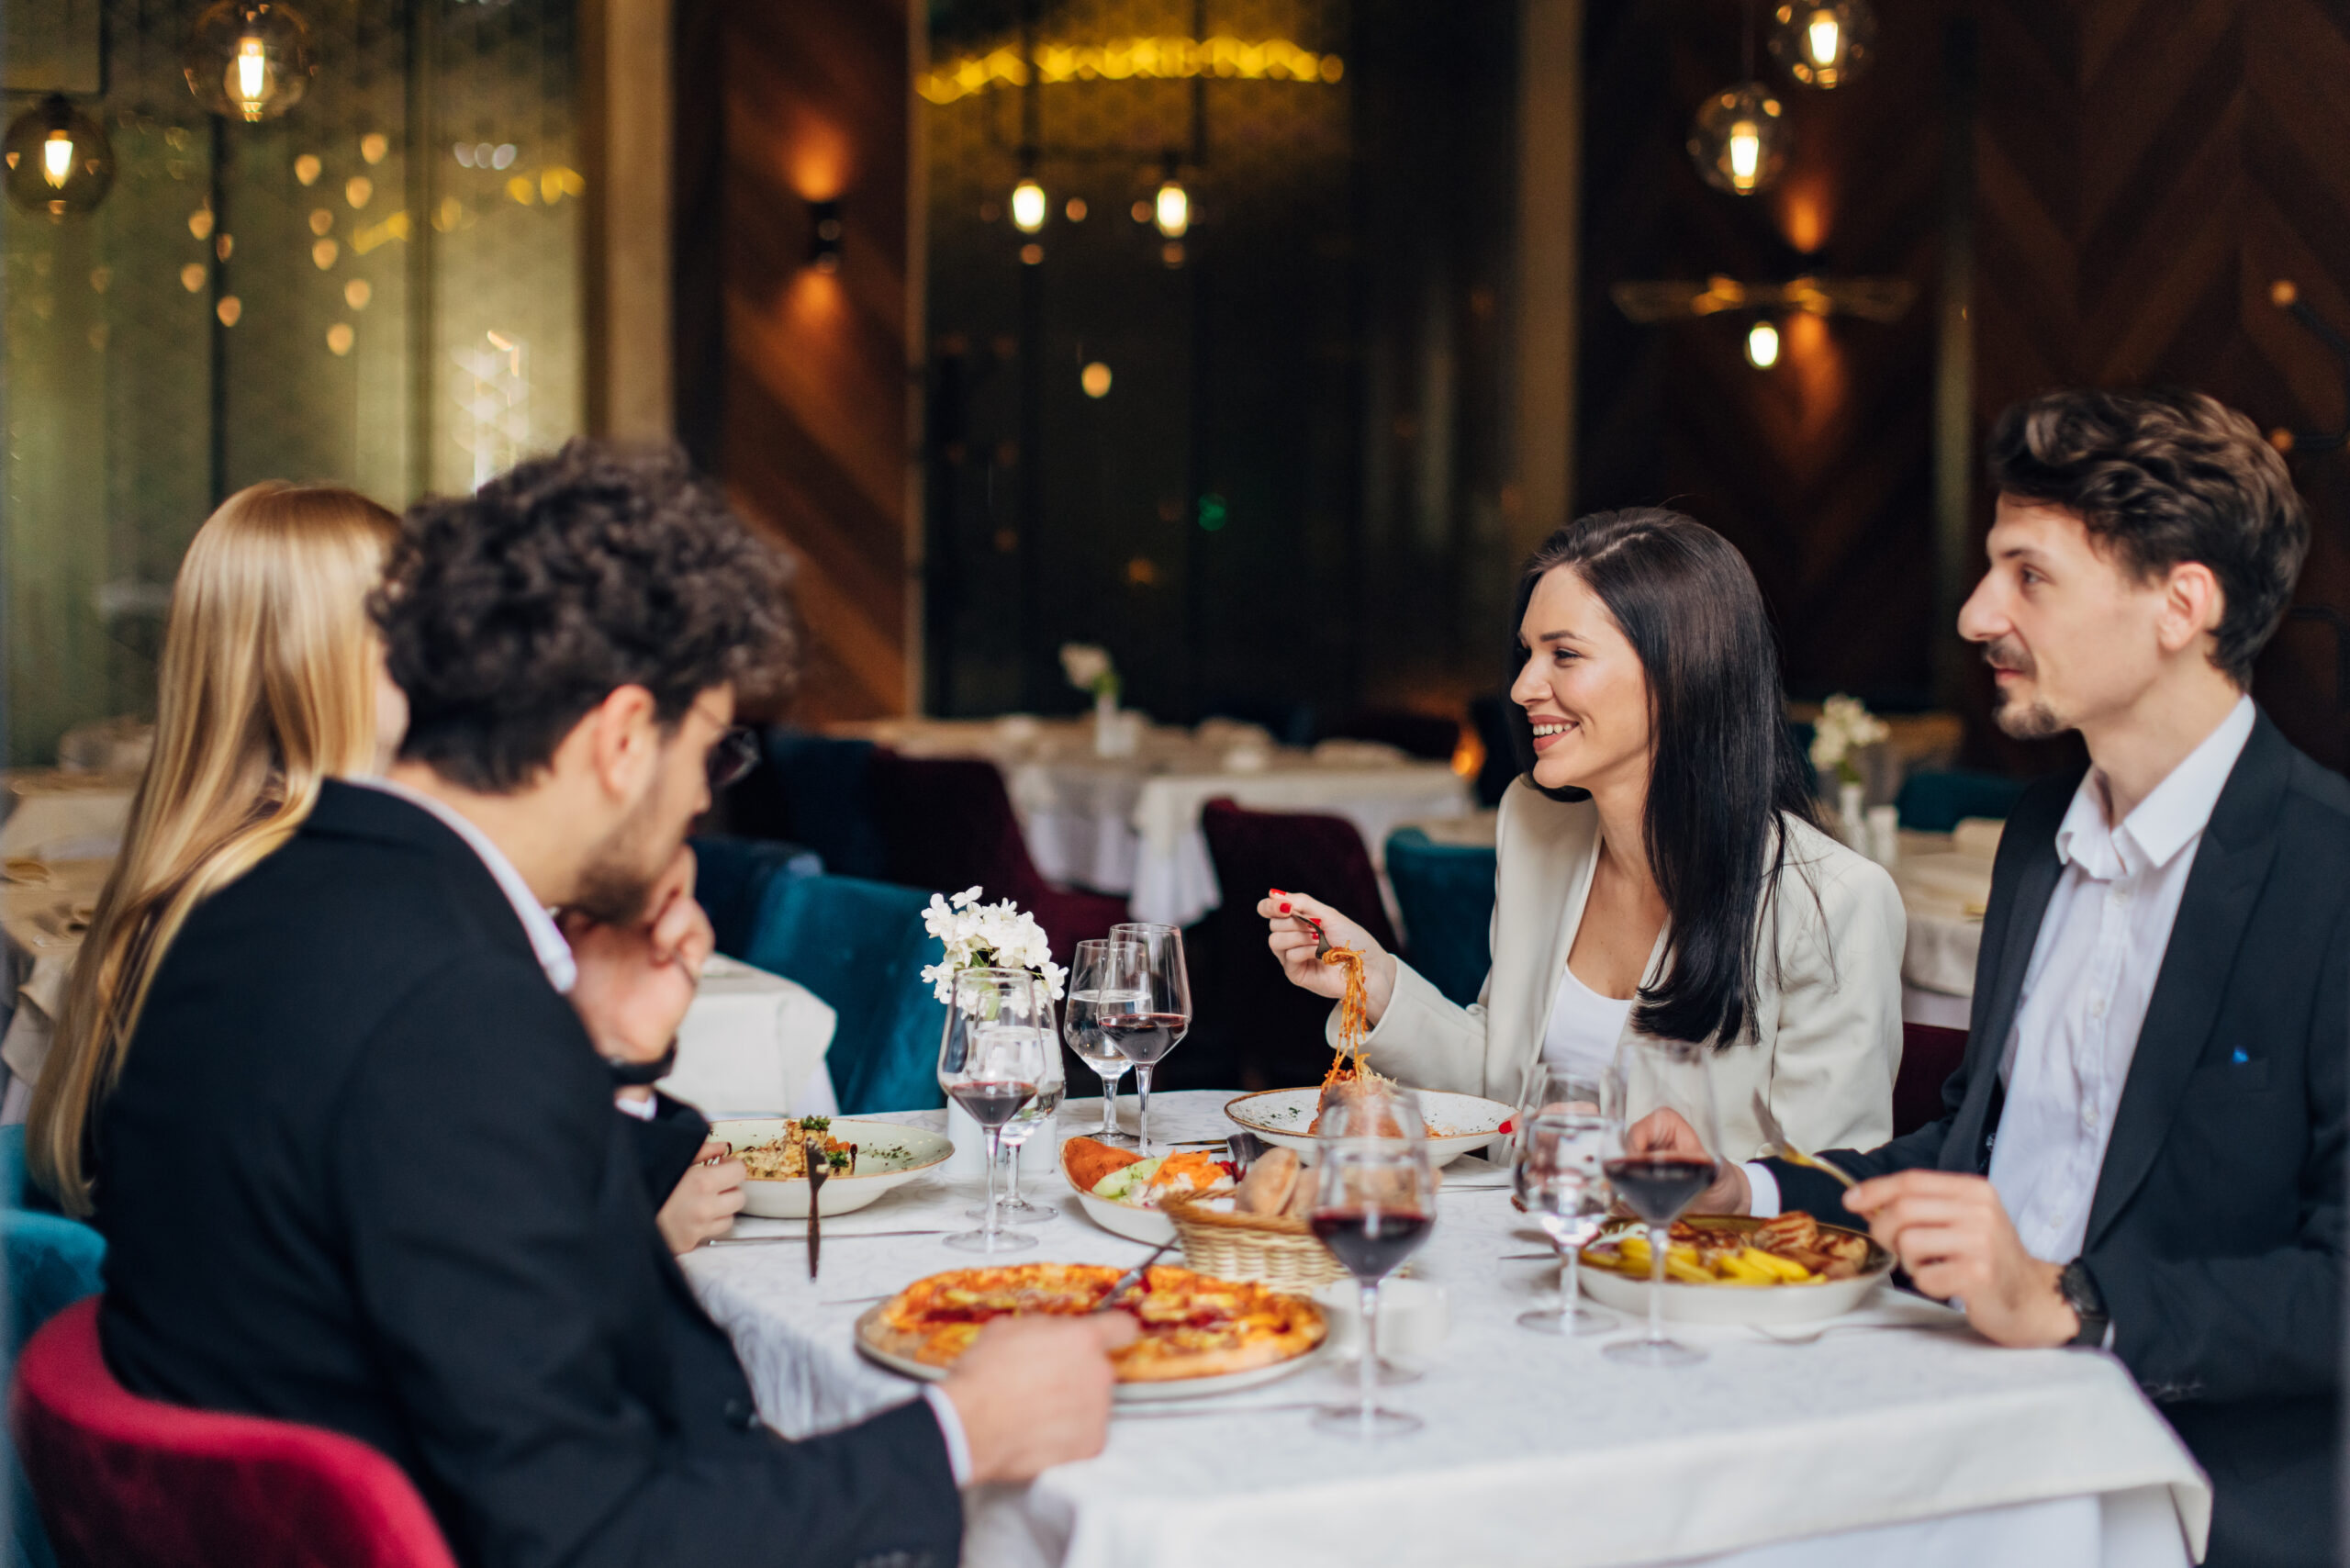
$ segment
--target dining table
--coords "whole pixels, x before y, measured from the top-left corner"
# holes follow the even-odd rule
[[[1570,1339],[1526,1332],[1513,1318],[1556,1287],[1549,1245],[1512,1205],[1505,1170],[1472,1156],[1449,1168],[1430,1239],[1408,1269],[1443,1292],[1450,1327],[1405,1383],[1382,1390],[1382,1402],[1423,1417],[1417,1435],[1370,1445],[1313,1428],[1310,1407],[1348,1398],[1354,1370],[1319,1351],[1286,1379],[1195,1399],[1115,1406],[1101,1456],[1052,1468],[1026,1485],[973,1487],[965,1495],[966,1568],[1181,1568],[1231,1559],[1309,1565],[1450,1562],[1548,1568],[1701,1562],[1729,1568],[1843,1568],[1865,1564],[2165,1568],[2201,1557],[2211,1502],[2208,1481],[2120,1362],[2100,1350],[2007,1350],[1982,1340],[1952,1309],[1883,1287],[1852,1314],[1808,1327],[1673,1327],[1708,1352],[1701,1365],[1672,1370],[1624,1365],[1599,1353],[1621,1331]],[[793,1439],[840,1428],[912,1397],[916,1385],[857,1352],[856,1318],[912,1281],[978,1261],[942,1245],[943,1232],[968,1228],[980,1182],[940,1168],[823,1224],[822,1274],[810,1280],[801,1221],[738,1220],[729,1245],[705,1246],[682,1260],[699,1300],[733,1339],[767,1424]],[[1028,1231],[1039,1245],[1002,1259],[1133,1266],[1147,1249],[1093,1226],[1058,1170],[1054,1141],[1099,1126],[1100,1101],[1068,1101],[1026,1149],[1025,1197],[1056,1212]],[[1220,1091],[1154,1095],[1152,1131],[1169,1143],[1216,1139],[1233,1131]],[[945,1113],[920,1109],[879,1119],[937,1129]]]
[[[994,763],[1002,775],[1031,858],[1048,879],[1127,898],[1135,919],[1187,926],[1219,906],[1223,899],[1200,820],[1205,802],[1222,796],[1256,810],[1312,812],[1344,817],[1360,833],[1393,915],[1393,902],[1383,875],[1384,845],[1389,834],[1403,821],[1465,816],[1476,809],[1472,783],[1448,763],[1415,759],[1382,743],[1333,738],[1309,748],[1279,745],[1259,726],[1213,719],[1192,729],[1134,722],[1125,749],[1107,756],[1097,750],[1093,722],[1013,715],[992,720],[908,719],[862,722],[834,728],[917,757],[974,757]]]

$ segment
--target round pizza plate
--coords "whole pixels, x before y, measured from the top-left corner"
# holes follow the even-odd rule
[[[1281,1379],[1323,1361],[1330,1340],[1326,1337],[1320,1344],[1283,1361],[1218,1376],[1161,1382],[1119,1383],[1113,1385],[1113,1405],[1138,1405],[1203,1397],[1249,1389]],[[927,1382],[943,1381],[948,1369],[916,1361],[878,1348],[867,1337],[868,1327],[878,1321],[889,1304],[883,1303],[869,1308],[856,1319],[854,1338],[858,1350],[878,1364],[906,1376]]]

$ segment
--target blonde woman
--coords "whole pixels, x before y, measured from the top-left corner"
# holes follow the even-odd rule
[[[310,811],[324,778],[380,771],[405,725],[405,701],[382,676],[381,648],[362,610],[399,528],[395,515],[349,489],[263,482],[232,495],[196,533],[176,576],[161,662],[154,752],[130,811],[122,853],[104,889],[72,975],[54,1041],[34,1087],[26,1145],[29,1172],[73,1215],[93,1212],[86,1130],[118,1074],[153,972],[192,908],[286,842]]]

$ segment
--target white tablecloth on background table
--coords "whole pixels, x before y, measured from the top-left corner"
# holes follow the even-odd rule
[[[0,1062],[6,1065],[11,1092],[0,1099],[0,1126],[22,1121],[30,1084],[36,1081],[48,1056],[73,962],[82,943],[79,924],[92,910],[112,864],[108,859],[58,861],[40,868],[39,879],[8,880],[0,886],[0,982],[6,989],[0,1000]]]
[[[1989,895],[1996,835],[1976,832],[1963,836],[1906,832],[1900,834],[1900,859],[1891,869],[1903,900],[1908,932],[1902,967],[1905,1019],[1949,1027],[1966,1028],[1986,907]]]
[[[677,1060],[672,1073],[657,1087],[712,1117],[729,1114],[834,1115],[839,1109],[825,1058],[836,1027],[835,1010],[797,982],[717,954],[707,962],[694,999],[678,1030]]]
[[[2208,1523],[2209,1490],[2191,1459],[2116,1361],[2097,1352],[1999,1350],[1923,1303],[1880,1305],[1867,1317],[1936,1321],[1936,1327],[1849,1329],[1807,1345],[1777,1344],[1749,1329],[1688,1329],[1712,1350],[1707,1363],[1678,1372],[1619,1366],[1598,1353],[1606,1337],[1564,1341],[1519,1331],[1510,1320],[1551,1282],[1550,1266],[1505,1257],[1545,1250],[1498,1185],[1472,1176],[1439,1197],[1439,1224],[1413,1272],[1447,1289],[1452,1330],[1422,1380],[1382,1395],[1428,1422],[1420,1435],[1369,1449],[1314,1432],[1295,1402],[1341,1396],[1352,1383],[1326,1368],[1194,1406],[1212,1418],[1122,1414],[1102,1458],[1053,1470],[1032,1485],[968,1494],[965,1562],[972,1567],[1183,1568],[1236,1553],[1282,1563],[1460,1562],[1550,1568],[1711,1560],[1747,1568],[1853,1563],[2181,1564]],[[908,1397],[912,1385],[856,1354],[851,1327],[874,1301],[923,1275],[976,1262],[932,1237],[869,1234],[964,1225],[978,1183],[924,1177],[826,1226],[822,1279],[811,1283],[797,1241],[697,1250],[685,1263],[701,1302],[732,1336],[767,1421],[792,1437],[836,1428]],[[1132,1264],[1144,1249],[1096,1228],[1074,1208],[1045,1137],[1029,1146],[1027,1197],[1063,1207],[1022,1259]],[[1221,1092],[1155,1096],[1154,1134],[1171,1140],[1225,1132]],[[1077,1135],[1099,1119],[1098,1101],[1063,1104],[1058,1131]],[[799,1238],[798,1222],[743,1221],[736,1233]],[[888,1118],[936,1127],[943,1112]],[[1811,1536],[1799,1560],[1775,1544]]]
[[[0,857],[51,859],[110,858],[118,852],[138,778],[113,775],[23,768],[0,775]]]

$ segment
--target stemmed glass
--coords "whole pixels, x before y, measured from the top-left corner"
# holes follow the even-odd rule
[[[1110,940],[1140,945],[1145,950],[1142,988],[1147,995],[1136,1012],[1104,1019],[1102,1025],[1123,1055],[1134,1063],[1139,1098],[1138,1148],[1149,1155],[1148,1117],[1151,1075],[1157,1064],[1184,1037],[1193,1015],[1181,933],[1177,927],[1164,924],[1129,923],[1112,926]]]
[[[1147,1012],[1147,948],[1138,943],[1111,939],[1087,939],[1077,944],[1069,980],[1063,1024],[1070,1048],[1099,1074],[1102,1081],[1102,1126],[1095,1136],[1100,1142],[1120,1148],[1134,1148],[1139,1141],[1119,1126],[1116,1109],[1117,1083],[1134,1064],[1103,1025],[1106,1019]]]
[[[1411,1433],[1423,1425],[1416,1416],[1381,1407],[1376,1402],[1378,1299],[1381,1282],[1427,1240],[1435,1220],[1435,1181],[1416,1103],[1407,1090],[1335,1104],[1322,1113],[1311,1229],[1360,1282],[1360,1355],[1357,1402],[1317,1411],[1314,1423],[1322,1429],[1370,1441]]]
[[[1038,993],[1042,1026],[1046,1037],[1043,1072],[1035,1097],[1002,1128],[1001,1137],[1010,1155],[1007,1188],[996,1202],[999,1213],[1005,1223],[1024,1225],[1046,1223],[1056,1215],[1057,1210],[1027,1203],[1021,1194],[1021,1153],[1025,1142],[1053,1123],[1065,1092],[1066,1075],[1054,1028],[1048,989],[1039,985]],[[971,1210],[968,1217],[981,1218],[980,1211]]]
[[[1595,1238],[1604,1225],[1609,1197],[1602,1163],[1621,1148],[1613,1126],[1602,1112],[1603,1090],[1598,1079],[1556,1070],[1539,1060],[1529,1067],[1516,1110],[1516,1128],[1511,1142],[1514,1189],[1521,1204],[1550,1238],[1560,1255],[1560,1304],[1556,1312],[1536,1308],[1516,1316],[1519,1327],[1545,1334],[1573,1337],[1615,1327],[1615,1316],[1578,1305],[1579,1249]]]
[[[1002,1154],[1003,1126],[1035,1098],[1044,1080],[1048,1055],[1057,1053],[1047,992],[1041,978],[1023,969],[968,969],[956,974],[941,1048],[938,1076],[943,1090],[988,1133],[987,1201],[982,1229],[948,1236],[945,1245],[960,1249],[990,1253],[1035,1247],[1034,1236],[1001,1230],[996,1196],[996,1169]]]
[[[1621,1133],[1620,1150],[1604,1160],[1602,1168],[1617,1196],[1647,1224],[1651,1260],[1648,1328],[1644,1338],[1610,1343],[1603,1352],[1611,1359],[1640,1365],[1669,1367],[1692,1365],[1707,1359],[1707,1352],[1672,1340],[1664,1332],[1662,1308],[1670,1226],[1713,1182],[1718,1171],[1712,1154],[1655,1147],[1640,1119],[1661,1108],[1671,1108],[1685,1121],[1707,1152],[1721,1148],[1707,1053],[1700,1044],[1634,1035],[1625,1037],[1603,1084],[1603,1112]]]

